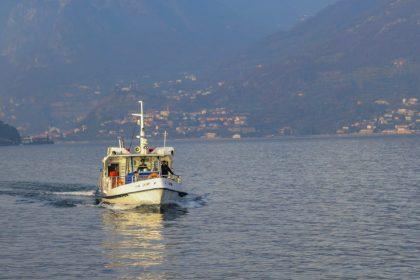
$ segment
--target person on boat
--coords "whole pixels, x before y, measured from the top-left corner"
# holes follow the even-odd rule
[[[168,161],[162,161],[161,169],[161,173],[162,177],[168,177],[169,174],[175,175],[174,173],[169,166],[167,162]]]
[[[148,171],[148,167],[145,161],[145,159],[141,159],[141,161],[137,169],[138,173],[145,171]]]

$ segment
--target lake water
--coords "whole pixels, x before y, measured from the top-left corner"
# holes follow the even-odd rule
[[[162,210],[153,208],[128,209],[106,208],[96,205],[93,197],[101,158],[106,150],[107,144],[62,144],[44,146],[0,147],[0,278],[9,279],[85,278],[118,279],[400,279],[420,279],[420,137],[387,138],[320,138],[202,142],[198,141],[170,143],[176,147],[175,171],[184,176],[185,185],[191,194],[180,206]]]

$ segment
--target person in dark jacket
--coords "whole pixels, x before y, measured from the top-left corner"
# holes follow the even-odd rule
[[[175,175],[174,173],[168,165],[168,163],[166,161],[162,161],[161,169],[161,173],[162,177],[166,177],[170,174]]]

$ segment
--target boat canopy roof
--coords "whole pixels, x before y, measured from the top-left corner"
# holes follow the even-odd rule
[[[152,154],[154,153],[148,154],[141,154],[137,153],[135,154],[120,154],[110,155],[107,157],[158,157],[173,156],[170,154]]]
[[[172,147],[160,147],[154,148],[151,152],[143,154],[144,153],[133,153],[123,148],[111,147],[109,148],[108,149],[108,153],[107,157],[161,157],[168,156],[172,157],[174,154],[174,148]]]

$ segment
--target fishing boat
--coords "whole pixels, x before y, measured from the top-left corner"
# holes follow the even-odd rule
[[[164,147],[149,148],[145,132],[143,106],[143,102],[139,100],[140,106],[140,113],[132,114],[137,120],[137,124],[141,128],[138,136],[139,144],[132,152],[125,147],[123,139],[119,138],[118,147],[108,147],[106,156],[103,158],[99,181],[99,198],[100,202],[108,204],[137,205],[158,205],[177,204],[181,198],[188,194],[183,190],[182,179],[172,171],[175,151],[173,147],[166,147],[166,131],[164,137]]]

